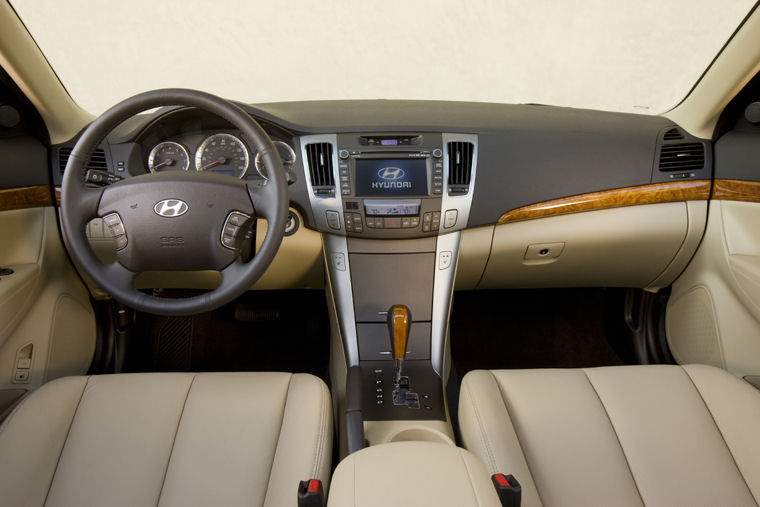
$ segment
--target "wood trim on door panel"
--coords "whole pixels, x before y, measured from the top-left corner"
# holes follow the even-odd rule
[[[760,203],[760,181],[737,180],[727,179],[716,179],[713,186],[712,199],[721,200],[726,200],[750,202]]]
[[[572,196],[533,204],[505,212],[498,220],[499,224],[550,216],[586,211],[621,207],[635,205],[694,200],[707,200],[710,196],[711,184],[709,180],[697,180],[668,183],[662,183],[631,187],[627,187]]]
[[[47,185],[36,185],[38,186],[19,187],[0,190],[0,211],[4,211],[29,208],[51,206],[54,204],[50,189]]]

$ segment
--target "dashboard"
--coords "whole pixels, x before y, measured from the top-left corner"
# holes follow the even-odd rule
[[[666,282],[693,253],[691,246],[703,214],[692,203],[709,199],[712,174],[712,142],[695,137],[663,117],[560,108],[550,106],[378,100],[295,102],[239,106],[255,117],[277,145],[287,173],[291,220],[298,232],[284,241],[279,257],[285,260],[308,259],[309,273],[281,284],[273,278],[268,288],[313,286],[322,269],[320,233],[360,240],[420,240],[463,231],[456,287],[477,288],[599,285],[645,287]],[[216,171],[245,179],[249,183],[266,185],[267,169],[256,164],[256,154],[243,136],[223,120],[190,108],[165,108],[133,118],[115,130],[101,146],[105,169],[122,178],[154,171],[179,170]],[[65,166],[64,152],[74,141],[54,148],[54,176]]]

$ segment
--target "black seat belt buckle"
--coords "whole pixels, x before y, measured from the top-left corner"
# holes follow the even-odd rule
[[[325,503],[324,492],[321,480],[315,479],[311,479],[307,481],[300,481],[298,489],[298,507],[325,507]]]
[[[505,507],[519,507],[521,502],[521,487],[519,483],[514,477],[513,475],[507,475],[500,473],[498,473],[491,476],[492,483],[493,483],[496,490],[502,506]]]

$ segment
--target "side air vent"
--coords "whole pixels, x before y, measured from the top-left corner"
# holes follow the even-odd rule
[[[448,180],[449,190],[449,194],[465,194],[469,191],[473,161],[474,145],[469,142],[454,141],[456,142],[449,142],[447,147],[449,176]]]
[[[315,194],[325,194],[330,195],[334,194],[334,189],[333,162],[332,158],[333,154],[333,145],[330,143],[314,143],[306,145],[307,156],[312,186]]]
[[[680,130],[676,128],[672,128],[664,133],[663,138],[666,141],[679,140],[683,140],[686,138]]]
[[[661,147],[659,162],[659,171],[684,171],[702,169],[705,165],[705,148],[702,142],[693,142],[691,143],[684,143],[666,144]]]
[[[105,153],[103,149],[96,149],[87,165],[87,170],[93,169],[98,170],[107,171],[108,169]],[[60,174],[64,173],[68,160],[73,148],[69,147],[63,147],[59,149],[59,166]]]

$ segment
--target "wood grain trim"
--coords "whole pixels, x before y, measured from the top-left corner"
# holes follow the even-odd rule
[[[661,183],[641,186],[629,187],[572,196],[534,204],[515,209],[502,214],[498,221],[499,224],[550,216],[586,211],[637,205],[692,200],[707,200],[710,196],[711,182],[707,180],[696,180],[685,182]]]
[[[53,200],[50,189],[47,185],[39,185],[37,186],[19,187],[0,190],[0,211],[4,211],[37,207],[53,206]]]
[[[739,180],[725,179],[716,179],[713,186],[712,199],[721,200],[728,200],[748,202],[760,203],[760,181]]]

